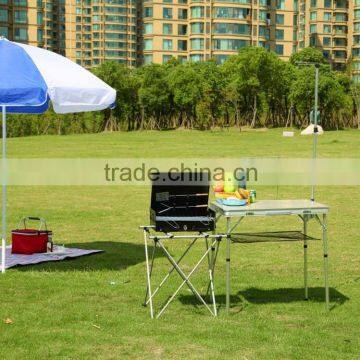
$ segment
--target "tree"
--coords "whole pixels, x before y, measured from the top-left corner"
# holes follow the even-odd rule
[[[201,98],[202,88],[202,80],[201,76],[197,70],[197,66],[196,63],[189,62],[189,63],[182,64],[171,68],[171,70],[167,78],[169,84],[169,88],[172,94],[175,107],[178,113],[178,126],[180,126],[192,128],[194,120],[196,119],[196,107]]]
[[[292,54],[290,58],[290,63],[293,65],[297,65],[302,62],[308,62],[313,63],[326,64],[327,62],[321,51],[312,47],[308,47],[303,49],[298,52]]]
[[[139,85],[138,95],[141,112],[141,119],[140,130],[146,127],[152,129],[156,128],[160,129],[165,125],[165,118],[171,114],[172,112],[170,97],[170,90],[168,85],[166,68],[163,66],[155,64],[151,64],[137,70],[137,74]],[[149,119],[149,124],[144,124],[147,118]]]

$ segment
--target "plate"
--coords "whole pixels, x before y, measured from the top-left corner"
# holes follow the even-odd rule
[[[228,206],[243,206],[247,205],[247,200],[234,198],[228,198],[226,199],[217,199],[217,202],[220,204]]]

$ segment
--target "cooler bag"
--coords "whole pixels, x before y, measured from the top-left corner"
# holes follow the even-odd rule
[[[36,217],[24,217],[20,222],[17,229],[12,231],[12,254],[23,254],[44,253],[48,251],[52,251],[52,231],[47,230],[46,223],[44,219]],[[26,224],[28,220],[35,221],[39,221],[39,230],[27,228]],[[23,224],[23,228],[20,228],[22,222]]]

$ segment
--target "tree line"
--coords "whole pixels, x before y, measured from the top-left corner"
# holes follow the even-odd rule
[[[309,63],[320,63],[319,94],[319,104],[320,122],[325,129],[338,129],[348,127],[360,127],[360,85],[352,82],[350,71],[344,72],[333,71],[321,52],[313,48],[307,48],[292,55],[289,62],[283,61],[274,53],[259,47],[245,47],[219,66],[214,61],[181,63],[174,59],[163,65],[153,64],[134,69],[130,69],[116,62],[106,62],[92,71],[117,91],[116,109],[93,113],[58,115],[51,111],[43,115],[12,115],[8,124],[9,136],[20,136],[46,134],[91,133],[96,132],[126,130],[156,130],[183,128],[205,130],[220,127],[281,127],[292,126],[300,128],[308,125],[314,105],[315,67]]]

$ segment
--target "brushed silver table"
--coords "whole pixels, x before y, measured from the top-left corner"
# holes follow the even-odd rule
[[[316,219],[322,228],[323,254],[324,258],[324,273],[325,295],[326,309],[329,310],[329,295],[328,272],[328,253],[327,230],[327,214],[329,211],[329,206],[308,200],[261,200],[245,206],[230,206],[222,205],[216,202],[210,203],[210,208],[216,212],[217,216],[217,222],[222,217],[226,217],[226,232],[227,236],[226,243],[226,309],[229,313],[230,305],[230,295],[231,291],[230,274],[231,235],[243,219],[247,217],[287,215],[294,215],[300,217],[303,222],[303,232],[305,236],[303,241],[304,253],[304,285],[305,299],[308,299],[308,274],[307,251],[307,224],[309,220]],[[235,225],[231,223],[233,219],[236,219]]]

